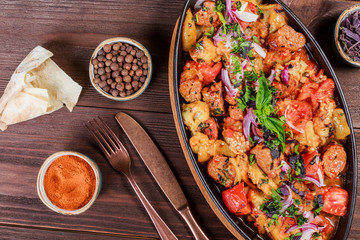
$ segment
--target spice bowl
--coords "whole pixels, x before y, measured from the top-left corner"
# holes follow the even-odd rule
[[[56,212],[61,214],[68,215],[75,215],[83,213],[91,207],[97,198],[100,192],[102,183],[102,177],[99,168],[95,162],[91,159],[83,154],[77,152],[71,151],[62,151],[53,154],[46,159],[40,169],[37,179],[37,192],[40,199],[47,207]],[[48,196],[46,188],[46,182],[45,178],[48,179],[46,175],[47,171],[52,167],[55,160],[66,157],[68,156],[73,159],[75,157],[77,161],[87,167],[91,173],[93,185],[95,185],[92,195],[91,193],[87,198],[89,199],[85,205],[77,209],[71,210],[67,210],[56,205],[50,200],[50,195]],[[61,178],[56,177],[52,177],[56,186],[62,185]],[[61,165],[61,170],[66,168],[66,164]]]
[[[337,20],[334,28],[333,41],[333,47],[338,57],[345,63],[351,66],[356,67],[360,67],[360,62],[354,60],[349,57],[344,50],[341,45],[341,42],[339,38],[340,36],[340,29],[342,22],[356,11],[360,12],[360,5],[357,5],[344,10]]]
[[[96,90],[102,95],[110,99],[118,101],[125,101],[134,99],[141,95],[147,88],[151,80],[153,71],[152,59],[148,50],[140,43],[132,39],[124,37],[117,37],[105,40],[98,45],[92,54],[89,65],[89,75],[91,83]]]

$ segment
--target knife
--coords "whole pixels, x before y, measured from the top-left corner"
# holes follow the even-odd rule
[[[196,239],[207,240],[208,238],[195,220],[190,210],[188,203],[182,190],[179,184],[165,159],[155,144],[150,137],[140,125],[138,122],[128,115],[122,112],[115,114],[115,118],[126,134],[150,172],[166,196],[173,206],[180,214],[188,225],[193,234]]]

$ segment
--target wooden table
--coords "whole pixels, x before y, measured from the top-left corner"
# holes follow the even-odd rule
[[[126,112],[138,120],[152,137],[166,158],[179,181],[189,201],[194,214],[211,239],[232,239],[233,237],[218,219],[207,204],[195,183],[184,158],[177,136],[170,108],[167,73],[168,56],[171,36],[174,25],[184,2],[180,0],[167,1],[163,0],[131,1],[54,0],[50,1],[2,0],[0,14],[0,93],[2,93],[13,72],[22,59],[37,45],[41,45],[54,53],[53,60],[75,80],[84,87],[78,105],[71,114],[64,108],[49,115],[9,127],[5,132],[0,133],[0,239],[158,239],[158,236],[148,216],[123,175],[114,171],[91,139],[83,124],[97,115],[105,119],[126,144],[133,161],[133,170],[135,178],[151,203],[180,239],[191,239],[192,235],[180,217],[167,200],[114,120],[114,114],[120,111]],[[96,161],[102,171],[103,183],[101,194],[93,206],[86,212],[78,216],[64,216],[51,211],[39,200],[36,191],[36,180],[39,169],[46,157],[59,150],[72,150],[82,152]],[[96,92],[89,82],[88,73],[88,62],[94,48],[103,40],[114,36],[125,36],[133,38],[143,43],[152,55],[154,63],[154,74],[150,86],[142,96],[135,100],[127,102],[115,102],[107,99]],[[285,1],[304,22],[317,39],[333,65],[339,78],[350,108],[358,142],[360,134],[360,69],[348,68],[335,57],[330,44],[332,29],[338,15],[346,8],[360,2],[341,0],[288,0]],[[356,210],[349,239],[360,239],[360,210]]]

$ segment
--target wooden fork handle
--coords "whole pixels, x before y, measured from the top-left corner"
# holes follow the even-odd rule
[[[153,223],[154,224],[159,235],[162,240],[176,240],[178,239],[175,235],[169,228],[155,210],[149,202],[136,183],[134,179],[131,174],[126,174],[127,177],[130,183],[138,197],[139,198],[150,217]]]

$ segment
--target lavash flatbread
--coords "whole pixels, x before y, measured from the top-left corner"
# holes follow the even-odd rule
[[[65,104],[69,111],[72,111],[77,102],[82,89],[80,85],[75,82],[54,62],[50,58],[54,54],[40,46],[36,46],[26,57],[17,68],[13,74],[5,90],[3,95],[0,99],[0,129],[4,131],[9,125],[28,120],[46,114],[50,113],[59,109]]]

